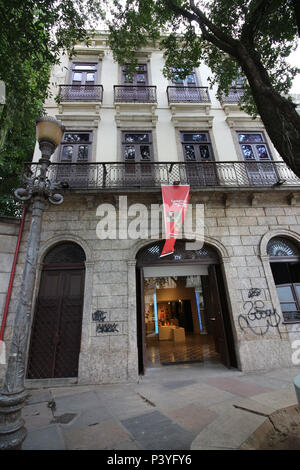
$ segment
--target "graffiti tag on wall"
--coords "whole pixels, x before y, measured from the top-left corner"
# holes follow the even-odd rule
[[[260,336],[265,335],[268,331],[270,327],[278,327],[281,319],[279,314],[276,311],[276,309],[273,310],[265,308],[265,303],[261,300],[251,300],[244,302],[243,308],[246,312],[244,314],[240,314],[238,318],[238,323],[242,331],[246,329],[250,329],[253,333]],[[262,289],[251,288],[248,294],[248,298],[253,298],[260,295]]]
[[[106,318],[106,313],[108,313],[101,310],[98,310],[92,313],[92,320],[96,322],[97,322],[96,327],[96,333],[112,333],[119,332],[117,323],[107,322],[105,322]]]

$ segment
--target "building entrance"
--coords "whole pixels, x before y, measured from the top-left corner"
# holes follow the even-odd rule
[[[163,242],[156,243],[140,251],[137,258],[138,305],[138,330],[139,364],[140,373],[144,373],[147,367],[157,367],[175,364],[199,362],[220,362],[229,367],[236,367],[236,361],[233,338],[224,285],[217,254],[211,247],[205,246],[199,250],[185,250],[185,242],[177,240],[175,251],[172,255],[159,259]]]

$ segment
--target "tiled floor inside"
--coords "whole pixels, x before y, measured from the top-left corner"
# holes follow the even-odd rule
[[[219,354],[216,352],[214,342],[212,337],[208,335],[187,334],[184,342],[175,342],[171,340],[167,340],[159,341],[158,336],[148,336],[146,340],[147,346],[147,367],[158,367],[162,365],[195,362],[206,362],[208,361],[219,362]]]

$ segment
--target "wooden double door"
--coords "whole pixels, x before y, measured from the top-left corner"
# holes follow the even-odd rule
[[[54,266],[44,267],[41,277],[40,288],[32,326],[27,373],[27,377],[31,379],[77,377],[81,337],[85,270],[83,263],[78,265]]]

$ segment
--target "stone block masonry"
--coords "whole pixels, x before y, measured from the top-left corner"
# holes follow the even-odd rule
[[[282,322],[282,314],[266,253],[261,251],[264,238],[273,236],[289,236],[297,242],[299,236],[300,206],[289,206],[287,190],[279,192],[271,189],[257,201],[255,208],[251,204],[251,194],[245,191],[234,195],[229,208],[224,201],[224,194],[215,192],[192,191],[193,204],[205,202],[205,242],[218,251],[225,285],[239,368],[245,372],[291,365],[291,345],[288,327]],[[84,249],[86,256],[86,265],[81,350],[79,360],[78,383],[111,383],[133,381],[138,378],[137,326],[135,256],[140,248],[154,242],[154,240],[100,240],[96,233],[97,218],[96,209],[104,200],[116,206],[116,197],[109,194],[94,194],[92,204],[79,194],[65,194],[65,205],[49,207],[44,214],[39,271],[36,281],[33,309],[38,295],[40,278],[44,254],[57,243],[70,240],[77,243]],[[253,329],[241,327],[240,316],[247,314],[245,302],[256,302],[266,310],[276,311],[280,317],[280,323],[275,327],[270,326],[264,334],[265,321],[258,321]],[[6,262],[13,251],[15,232],[0,236],[0,265],[3,287],[0,280],[0,303],[5,291],[9,270]],[[13,323],[25,252],[26,232],[20,255],[8,320],[11,327]],[[144,203],[150,209],[151,203],[157,204],[158,197],[140,192],[129,195],[128,206],[132,203]],[[93,320],[93,313],[98,310],[105,312],[105,318],[102,322]],[[249,290],[260,289],[259,295],[253,299],[249,298]],[[5,339],[9,345],[12,331],[10,327],[6,329]],[[8,254],[8,258],[2,257],[4,252]],[[0,365],[0,372],[3,376],[3,369]]]

